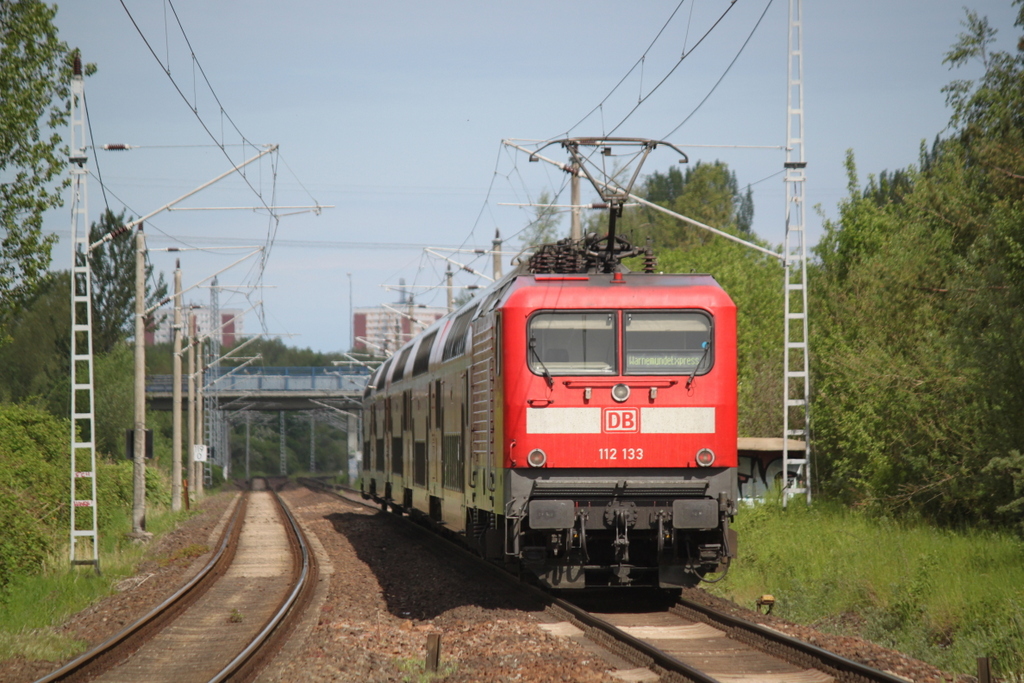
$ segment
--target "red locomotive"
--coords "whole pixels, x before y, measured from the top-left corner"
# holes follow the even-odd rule
[[[615,226],[640,168],[623,187],[595,175],[582,149],[599,148],[606,157],[617,147],[639,146],[641,160],[661,144],[686,155],[667,142],[624,138],[571,138],[544,144],[561,144],[575,162],[562,168],[588,177],[609,208],[609,234],[544,246],[486,293],[435,323],[388,360],[372,375],[364,397],[363,492],[389,508],[422,516],[458,535],[483,555],[532,574],[547,587],[574,589],[592,586],[652,586],[672,589],[696,584],[706,573],[725,569],[736,553],[736,538],[729,526],[737,501],[737,388],[735,304],[710,275],[654,275],[654,256],[616,235]],[[624,272],[622,258],[643,256],[644,273]]]
[[[695,584],[705,573],[722,569],[736,553],[736,539],[728,524],[737,500],[736,316],[734,303],[711,276],[640,273],[541,273],[542,254],[495,285],[489,293],[440,320],[400,350],[371,377],[364,401],[363,493],[394,509],[421,515],[462,536],[485,556],[513,564],[555,588],[619,585],[678,587]]]

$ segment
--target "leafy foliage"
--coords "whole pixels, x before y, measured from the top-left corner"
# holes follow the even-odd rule
[[[549,206],[554,200],[550,193],[544,191],[538,196],[534,210],[534,219],[519,233],[519,243],[521,249],[555,242],[562,237],[560,233],[561,217],[557,208]]]
[[[135,312],[135,270],[136,251],[134,237],[124,235],[92,250],[90,257],[93,285],[93,338],[94,350],[98,353],[106,353],[114,349],[116,344],[134,336]],[[154,267],[147,262],[145,269],[145,292],[146,308],[152,308],[167,298],[168,287],[161,272],[154,278]],[[105,235],[128,222],[123,211],[118,215],[107,209],[99,221],[91,225],[89,242],[95,243]],[[145,322],[151,330],[157,322],[151,318]]]
[[[749,187],[745,193],[740,192],[735,174],[723,161],[708,163],[698,162],[683,173],[676,167],[672,167],[665,173],[656,171],[645,178],[641,193],[646,199],[683,215],[721,230],[742,236],[747,239],[753,236],[751,229],[754,211],[752,193]],[[641,243],[649,237],[654,246],[662,249],[683,248],[705,244],[712,238],[712,234],[647,207],[626,211],[619,228],[623,234],[631,234],[635,243]]]
[[[134,428],[134,354],[126,344],[120,344],[105,354],[96,356],[94,361],[95,393],[96,446],[99,451],[113,457],[120,457],[124,452],[124,430]]]
[[[819,479],[828,491],[849,500],[873,502],[885,509],[915,509],[943,522],[1024,522],[1024,492],[1021,488],[1019,455],[1024,443],[1024,291],[1024,40],[1015,54],[987,51],[994,32],[984,19],[968,11],[965,32],[946,58],[955,67],[977,57],[987,68],[979,82],[956,81],[945,90],[952,110],[951,136],[921,154],[920,166],[871,179],[865,192],[859,189],[852,153],[848,156],[849,198],[840,203],[838,220],[825,222],[826,234],[816,250],[820,261],[811,281],[815,433],[820,455]],[[1024,9],[1016,24],[1024,28]]]
[[[0,401],[34,401],[57,416],[67,416],[70,409],[70,348],[69,275],[66,271],[48,274],[36,295],[22,312],[11,321],[12,341],[0,349]],[[97,352],[94,358],[95,410],[97,429],[97,447],[100,452],[112,455],[123,453],[123,430],[131,427],[133,412],[133,366],[131,350],[122,340],[104,353]],[[99,316],[94,316],[94,323],[99,323]]]
[[[64,541],[69,527],[69,484],[68,461],[70,430],[68,421],[55,418],[41,409],[24,405],[0,404],[0,522],[7,531],[0,542],[0,601],[7,585],[15,576],[40,569],[44,559]],[[110,463],[102,460],[98,465],[97,487],[100,533],[109,530],[119,511],[132,504],[132,465],[127,462]]]
[[[265,338],[252,342],[240,354],[246,357],[260,355],[257,366],[274,367],[333,367],[333,361],[346,360],[340,353],[327,353],[315,351],[309,348],[290,347],[277,338]],[[147,374],[172,374],[172,351],[171,344],[164,343],[150,346],[147,353]],[[353,356],[361,360],[373,361],[377,358],[367,353],[354,353]],[[221,363],[226,367],[243,362],[229,359]],[[221,351],[226,354],[232,349],[225,346]],[[241,339],[236,345],[244,343]]]
[[[690,248],[659,252],[659,269],[665,272],[702,272],[712,274],[737,305],[739,425],[740,435],[756,437],[779,435],[782,431],[781,399],[783,394],[782,381],[782,270],[778,261],[737,243],[715,237],[704,244]]]
[[[37,0],[20,0],[0,3],[0,124],[0,226],[3,238],[0,242],[0,325],[18,311],[42,280],[50,261],[50,251],[57,236],[42,234],[42,220],[44,211],[61,205],[61,191],[70,181],[57,181],[65,166],[62,135],[56,130],[66,124],[69,113],[70,52],[67,45],[58,38],[53,20],[57,9]]]
[[[49,273],[41,282],[34,295],[17,315],[8,318],[8,330],[11,334],[11,340],[0,348],[0,400],[17,401],[37,397],[59,409],[69,401],[68,396],[55,397],[57,384],[70,391],[66,378],[69,372],[70,356],[70,300],[68,271]],[[67,414],[67,410],[61,410],[59,414]]]
[[[275,475],[279,473],[281,456],[278,413],[257,413],[252,419],[249,442],[249,469],[251,473]],[[314,452],[317,473],[348,472],[348,452],[347,435],[344,428],[339,427],[337,421],[320,417],[315,424]],[[291,474],[308,471],[310,462],[310,416],[305,412],[285,412],[285,458],[287,471]],[[246,445],[244,422],[234,425],[230,434],[233,470],[239,477],[244,473]]]

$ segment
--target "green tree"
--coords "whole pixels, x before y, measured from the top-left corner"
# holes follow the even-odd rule
[[[100,452],[116,457],[123,456],[125,445],[125,430],[134,427],[134,355],[132,350],[126,343],[117,345],[109,351],[95,357],[94,366],[95,398],[96,446]]]
[[[666,272],[699,272],[712,274],[737,305],[737,330],[739,429],[740,436],[761,437],[782,435],[782,347],[783,329],[782,270],[777,260],[731,241],[716,238],[703,245],[692,246],[688,249],[665,250],[659,251],[659,270]]]
[[[1020,485],[1020,454],[1024,449],[1024,345],[1024,203],[1024,36],[1018,40],[1015,52],[988,51],[996,33],[984,18],[968,10],[963,32],[944,60],[955,69],[975,59],[985,65],[984,75],[976,81],[956,80],[946,88],[947,100],[952,109],[950,150],[956,150],[962,157],[965,191],[954,198],[961,203],[965,229],[956,234],[958,254],[945,295],[956,302],[962,314],[955,319],[954,335],[973,389],[984,407],[983,447],[990,462],[986,472],[994,477],[990,483],[995,500],[1016,500],[999,508],[1024,527],[1024,493]],[[1014,25],[1024,30],[1024,2],[1015,1],[1019,11]]]
[[[69,373],[70,357],[70,300],[68,271],[56,273],[48,273],[42,280],[36,291],[19,312],[8,319],[9,343],[0,347],[0,401],[20,401],[36,396],[49,405],[55,387]]]
[[[35,295],[10,322],[11,342],[0,348],[0,401],[29,401],[44,407],[57,418],[67,418],[70,410],[70,299],[68,270],[47,274]],[[133,406],[132,389],[133,362],[131,349],[122,341],[104,352],[96,351],[94,359],[95,413],[97,428],[97,447],[102,453],[117,454],[123,452],[123,429],[131,427]]]
[[[986,69],[979,81],[957,80],[945,89],[951,110],[950,135],[922,152],[919,167],[873,177],[864,191],[858,188],[852,154],[848,160],[851,196],[840,204],[839,220],[826,222],[826,233],[816,250],[821,262],[812,279],[812,337],[816,392],[814,407],[818,452],[825,454],[819,473],[828,489],[847,498],[872,501],[890,510],[910,507],[944,522],[1024,522],[1020,453],[1024,438],[1024,302],[1024,39],[1014,53],[989,51],[995,33],[985,19],[968,10],[965,29],[945,59],[954,68],[976,58]],[[1024,27],[1023,8],[1015,25]]]
[[[136,256],[135,241],[130,235],[123,235],[92,250],[90,254],[93,288],[93,338],[94,350],[98,353],[109,353],[118,343],[126,340],[134,335],[135,305],[135,264]],[[147,263],[145,270],[146,308],[151,308],[167,298],[168,287],[161,272],[155,278],[152,264]],[[90,242],[95,243],[108,233],[130,221],[123,210],[119,215],[107,209],[99,221],[92,224],[90,231]],[[152,329],[158,321],[152,315],[146,322],[148,329]]]
[[[717,161],[710,163],[698,162],[683,172],[674,166],[664,173],[656,171],[646,177],[639,193],[649,201],[711,226],[749,239],[753,237],[752,226],[754,211],[752,191],[740,192],[735,174],[724,162]],[[648,207],[627,209],[620,224],[621,233],[630,235],[635,243],[643,243],[649,236],[655,247],[668,249],[706,244],[713,238],[713,234]]]
[[[68,121],[72,57],[66,44],[59,39],[53,21],[57,9],[37,0],[9,0],[0,3],[0,164],[0,301],[0,325],[4,326],[30,297],[45,275],[56,235],[42,235],[42,220],[44,211],[62,205],[61,192],[70,182],[57,180],[65,168],[66,154],[59,131]],[[0,344],[6,339],[0,327]]]
[[[519,233],[519,244],[522,249],[555,242],[563,237],[561,233],[561,216],[557,208],[549,206],[555,199],[546,191],[542,191],[538,197],[534,209],[534,219]]]
[[[290,347],[278,338],[265,338],[253,342],[240,353],[244,356],[262,356],[256,365],[267,367],[334,367],[334,361],[348,360],[339,353],[326,353],[314,351],[309,348]],[[158,344],[151,347],[147,355],[147,374],[172,374],[171,344]],[[363,353],[352,353],[353,357],[372,363],[378,362],[379,358],[371,354]],[[235,359],[228,359],[222,363],[226,368],[244,361]],[[227,353],[234,347],[223,347],[222,352]],[[244,343],[242,339],[236,345]]]
[[[969,453],[977,446],[979,409],[948,333],[958,314],[942,294],[955,254],[951,248],[955,224],[967,216],[952,215],[953,206],[944,205],[945,219],[932,217],[936,192],[952,192],[960,175],[955,156],[947,157],[927,176],[909,170],[915,186],[903,203],[879,203],[859,190],[852,154],[847,159],[850,197],[840,204],[839,220],[825,222],[825,235],[815,250],[821,262],[811,276],[812,383],[815,393],[812,409],[819,462],[819,481],[830,494],[852,501],[872,501],[888,508],[914,507],[938,518],[953,519],[962,516],[975,501],[978,464]]]

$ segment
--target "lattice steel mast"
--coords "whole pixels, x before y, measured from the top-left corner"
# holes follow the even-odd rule
[[[204,482],[207,487],[212,487],[212,467],[215,461],[219,464],[224,456],[221,435],[223,428],[222,414],[219,408],[218,398],[214,386],[218,379],[221,353],[221,326],[218,281],[216,277],[211,281],[209,313],[210,330],[205,347],[206,356],[204,365],[208,373],[204,378],[204,413],[206,441],[213,451],[213,457],[208,457],[204,467]],[[225,478],[228,474],[225,468]]]
[[[70,172],[72,177],[71,222],[72,257],[71,272],[71,351],[70,376],[71,380],[70,469],[70,561],[72,565],[92,564],[99,573],[96,477],[94,374],[92,335],[91,277],[87,189],[86,146],[85,142],[86,120],[84,105],[84,80],[80,55],[75,55],[72,85],[71,110]],[[79,552],[80,541],[87,541],[88,547]],[[79,516],[78,509],[87,509],[89,513]]]
[[[807,253],[805,223],[805,168],[802,27],[802,0],[789,0],[787,119],[787,140],[785,168],[785,181],[787,206],[784,254],[784,373],[783,504],[801,494],[805,495],[807,503],[811,502],[809,380],[807,298]],[[790,457],[789,441],[790,437],[801,438],[806,442],[803,458]],[[790,480],[790,466],[794,466],[796,476]]]

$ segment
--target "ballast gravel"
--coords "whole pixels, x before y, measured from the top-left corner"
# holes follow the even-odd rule
[[[347,681],[366,683],[409,681],[517,681],[535,683],[552,681],[605,682],[620,681],[623,670],[633,667],[578,637],[558,637],[541,628],[541,623],[557,621],[537,598],[478,568],[394,516],[326,494],[290,485],[282,494],[305,529],[319,558],[321,572],[313,607],[259,681]],[[134,579],[120,583],[121,590],[68,619],[53,631],[98,644],[169,596],[205,563],[206,557],[193,555],[206,544],[235,494],[227,492],[206,497],[197,515],[153,545]],[[921,683],[965,680],[864,640],[827,634],[751,611],[698,590],[687,590],[683,596],[769,626],[852,659]],[[0,683],[18,683],[36,680],[61,663],[9,660],[0,663]],[[436,674],[424,672],[428,635],[441,634],[440,663]]]

